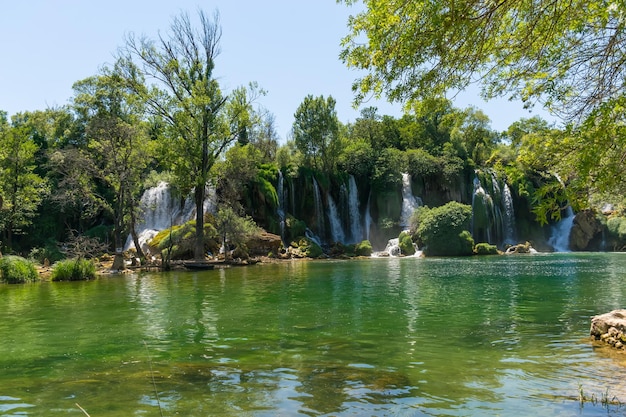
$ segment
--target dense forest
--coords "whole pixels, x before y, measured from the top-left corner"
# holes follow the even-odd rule
[[[454,248],[456,238],[470,243],[469,254],[476,250],[474,244],[485,243],[504,249],[507,245],[528,241],[540,249],[549,250],[550,227],[572,210],[588,221],[577,221],[587,238],[581,250],[622,250],[626,245],[626,221],[619,162],[622,149],[615,140],[607,150],[606,137],[622,137],[620,131],[598,133],[599,125],[571,124],[556,127],[537,117],[516,121],[505,132],[492,131],[488,117],[477,108],[458,109],[439,95],[411,97],[401,118],[380,115],[375,107],[363,107],[359,118],[350,124],[338,121],[333,96],[306,96],[294,113],[293,133],[283,143],[277,135],[271,111],[260,106],[263,89],[254,84],[224,92],[212,72],[221,34],[218,20],[200,12],[198,26],[185,13],[174,19],[167,35],[154,40],[130,37],[118,53],[115,64],[73,85],[74,94],[67,106],[9,115],[0,111],[0,225],[3,254],[15,253],[41,261],[62,259],[81,238],[101,242],[101,250],[116,254],[120,263],[127,236],[131,236],[139,258],[145,258],[137,229],[146,208],[140,204],[145,191],[165,182],[182,205],[189,198],[195,208],[195,217],[186,225],[175,225],[180,240],[173,242],[173,234],[157,236],[161,245],[178,248],[178,256],[200,259],[226,242],[245,252],[247,240],[261,228],[280,236],[284,246],[303,238],[319,243],[326,252],[351,252],[366,239],[376,248],[409,229],[400,237],[430,248],[433,254],[467,254],[467,249],[437,250],[436,234]],[[402,217],[403,191],[408,178],[411,195],[420,199],[408,222]],[[512,204],[514,223],[507,224],[503,216],[507,204]],[[361,55],[347,46],[344,59]],[[341,235],[333,221],[339,218]],[[355,209],[360,219],[354,223]]]

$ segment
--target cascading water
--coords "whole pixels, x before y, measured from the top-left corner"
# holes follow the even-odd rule
[[[363,239],[363,232],[358,197],[358,190],[354,176],[350,175],[349,180],[348,204],[350,220],[350,236],[353,244],[359,242]]]
[[[571,206],[567,206],[564,217],[552,227],[552,232],[548,242],[554,249],[557,252],[569,252],[569,242],[570,234],[573,224],[575,215]]]
[[[282,172],[278,169],[278,182],[277,186],[278,202],[278,207],[277,212],[279,219],[280,225],[281,239],[284,243],[285,237],[285,224],[286,216],[285,207],[284,182],[284,178]]]
[[[336,205],[331,195],[329,193],[328,198],[328,217],[330,225],[330,229],[331,237],[333,242],[345,243],[345,234],[337,209]]]
[[[159,231],[166,229],[174,225],[182,224],[195,218],[196,209],[192,196],[186,198],[182,207],[179,200],[173,197],[170,185],[165,182],[161,182],[155,187],[149,188],[143,193],[139,204],[141,211],[141,215],[136,227],[139,242],[145,252],[148,249],[147,244]],[[207,191],[207,197],[204,202],[204,209],[205,213],[214,211],[214,203],[215,192],[212,188]],[[125,245],[124,250],[128,250],[135,247],[131,236],[129,234]]]
[[[413,213],[418,207],[422,205],[421,199],[419,197],[415,197],[412,192],[411,181],[411,176],[407,173],[402,173],[402,199],[403,197],[401,214],[400,223],[400,227],[406,228],[410,226],[410,219]]]
[[[314,204],[316,227],[317,236],[325,237],[325,228],[324,213],[319,185],[314,176],[313,179]]]
[[[503,243],[512,245],[516,243],[515,224],[515,217],[514,210],[513,201],[510,189],[508,184],[504,183],[502,198],[503,203],[504,207],[504,214],[503,218],[504,226],[504,239]]]
[[[477,243],[482,242],[503,246],[516,243],[515,222],[515,218],[512,194],[508,185],[505,181],[499,180],[495,172],[491,170],[488,170],[489,177],[483,178],[486,182],[484,187],[477,171],[473,181],[474,189],[472,196],[472,218],[471,229],[472,235]]]

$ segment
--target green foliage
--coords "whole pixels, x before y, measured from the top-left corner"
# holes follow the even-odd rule
[[[0,258],[0,281],[12,284],[36,281],[40,278],[32,262],[22,257],[9,255]]]
[[[372,255],[373,251],[373,250],[372,246],[369,240],[364,240],[361,242],[356,244],[355,247],[355,255],[358,256],[368,257]]]
[[[306,257],[313,258],[317,258],[321,257],[324,253],[321,247],[316,243],[312,240],[306,237],[300,237],[297,243],[297,246],[300,250]]]
[[[423,207],[417,210],[413,220],[416,224],[416,235],[423,249],[423,253],[428,256],[454,256],[471,255],[473,252],[474,242],[469,231],[472,213],[472,207],[456,202],[450,202],[445,205],[440,207],[432,208]]]
[[[486,243],[479,243],[475,245],[474,252],[478,255],[497,255],[498,253],[497,246]]]
[[[399,236],[399,247],[402,254],[409,256],[415,254],[415,250],[414,243],[409,233],[402,231]]]
[[[402,173],[406,171],[407,162],[405,153],[395,148],[387,148],[382,150],[375,163],[371,180],[372,184],[372,187],[378,190],[387,190],[399,187],[402,183]]]
[[[294,217],[290,214],[288,214],[285,220],[286,232],[285,240],[289,241],[293,240],[297,238],[305,235],[306,229],[307,226],[305,222]]]
[[[331,97],[325,98],[321,96],[315,98],[309,94],[300,105],[294,114],[293,135],[296,147],[303,155],[308,166],[329,173],[334,169],[338,153],[339,137],[339,123],[335,107],[336,101]]]
[[[36,164],[35,156],[39,149],[38,145],[31,138],[28,125],[19,123],[12,127],[5,126],[0,128],[0,229],[5,231],[5,243],[11,247],[13,233],[31,224],[33,218],[42,199],[47,192],[47,182],[35,172]]]
[[[614,250],[624,250],[626,247],[626,217],[618,216],[611,216],[607,221],[606,227],[607,225],[608,234],[607,239],[613,247]]]
[[[59,249],[58,245],[53,241],[47,241],[43,247],[32,248],[29,254],[29,258],[43,265],[46,259],[50,262],[53,263],[60,260],[64,258],[63,253]]]
[[[421,177],[426,178],[433,177],[441,173],[442,164],[441,160],[427,152],[425,149],[411,149],[406,152],[408,163],[408,171],[412,177],[417,178]]]
[[[95,265],[91,260],[85,259],[67,259],[54,263],[51,275],[51,281],[74,281],[94,279],[96,276],[96,269]]]
[[[90,238],[94,238],[99,240],[102,242],[107,242],[111,241],[111,237],[113,229],[113,227],[109,225],[99,225],[85,231],[84,235]]]
[[[371,95],[378,96],[384,94],[392,101],[403,102],[424,97],[443,96],[450,90],[462,90],[478,78],[485,89],[484,95],[488,97],[510,94],[527,102],[543,99],[548,107],[572,116],[584,114],[607,98],[623,92],[626,82],[623,50],[614,46],[622,40],[622,9],[616,4],[608,7],[605,2],[553,2],[549,0],[530,1],[520,0],[486,3],[467,0],[452,2],[409,2],[395,0],[365,1],[366,8],[349,19],[349,34],[342,41],[341,59],[350,67],[366,71],[365,75],[353,83],[357,104]],[[350,5],[355,0],[342,0]]]
[[[169,254],[169,258],[174,260],[179,259],[186,259],[192,257],[195,243],[195,221],[193,220],[181,225],[175,225],[171,228],[165,229],[156,234],[148,243],[152,251],[156,253],[165,253],[164,258],[167,257],[167,251],[171,251]],[[207,251],[215,252],[219,249],[218,236],[212,217],[207,216],[208,221],[204,222],[204,250]]]
[[[258,234],[261,231],[251,217],[242,217],[238,215],[229,207],[226,206],[219,209],[215,219],[215,228],[224,246],[231,245],[240,250],[246,251],[244,246],[246,241]]]
[[[364,178],[368,178],[371,174],[373,170],[376,158],[374,150],[367,140],[360,139],[362,140],[351,141],[343,150],[338,159],[338,167],[339,171],[344,171],[357,177]]]

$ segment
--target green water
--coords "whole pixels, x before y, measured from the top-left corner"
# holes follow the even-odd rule
[[[0,286],[0,416],[81,416],[77,403],[92,416],[160,416],[160,408],[164,416],[509,416],[626,415],[626,406],[577,401],[581,386],[586,396],[626,401],[626,367],[603,350],[594,348],[588,338],[590,316],[626,306],[626,254],[554,254],[546,255],[450,259],[393,258],[346,261],[302,261],[214,271],[113,276],[81,283],[48,283]]]

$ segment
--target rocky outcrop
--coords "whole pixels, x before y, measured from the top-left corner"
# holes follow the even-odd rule
[[[277,235],[264,231],[257,236],[251,239],[246,243],[248,248],[249,255],[254,256],[266,256],[271,253],[273,254],[277,254],[282,244],[281,237]]]
[[[624,349],[624,345],[626,344],[626,309],[620,309],[592,317],[590,333],[591,337],[596,340],[600,340],[618,349]]]
[[[599,250],[602,239],[602,224],[596,217],[595,212],[591,210],[585,210],[576,214],[570,234],[569,243],[570,249],[574,251],[582,251]]]
[[[515,245],[513,245],[507,248],[505,254],[509,255],[514,254],[523,254],[536,253],[537,251],[533,248],[529,242],[524,242],[526,243],[522,243]]]

